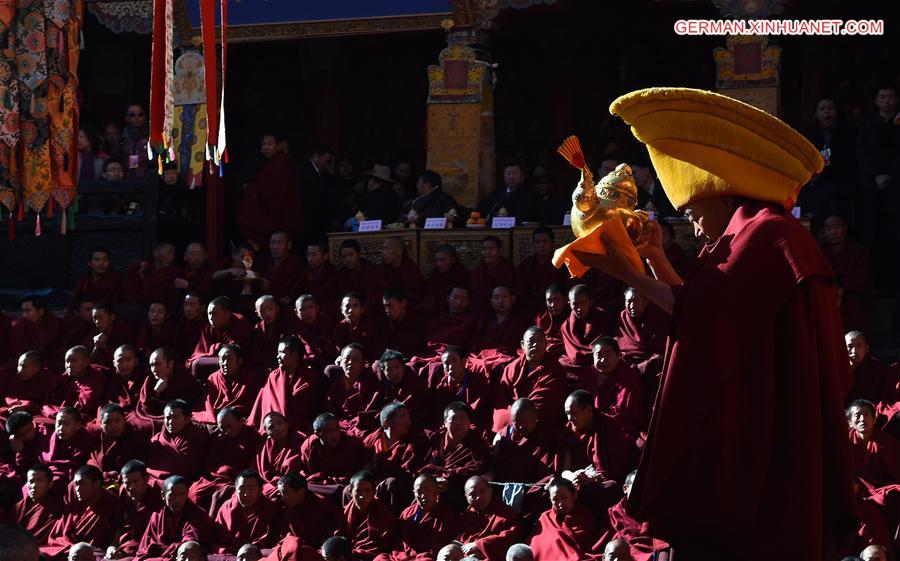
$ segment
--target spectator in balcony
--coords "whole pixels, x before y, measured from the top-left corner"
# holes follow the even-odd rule
[[[106,181],[122,181],[125,177],[125,168],[122,162],[111,157],[103,161],[101,178]]]
[[[543,166],[536,166],[534,172],[535,190],[539,201],[537,209],[538,213],[538,222],[545,225],[559,225],[563,223],[563,217],[571,209],[571,201],[566,197],[560,194],[551,172]]]
[[[340,229],[338,220],[344,216],[337,213],[338,200],[339,196],[333,185],[332,167],[334,159],[334,150],[326,145],[318,144],[311,147],[308,151],[308,158],[300,164],[298,173],[299,179],[299,187],[302,200],[307,202],[302,208],[303,228],[303,242],[307,243],[324,237],[328,231]]]
[[[376,165],[364,174],[367,178],[367,190],[359,204],[359,211],[366,220],[382,220],[384,225],[396,222],[401,212],[401,202],[392,186],[395,181],[390,174],[390,169],[386,166]]]
[[[650,163],[649,158],[645,153],[635,157],[632,167],[634,179],[638,189],[638,199],[637,208],[655,212],[657,218],[674,216],[679,214],[671,204]]]
[[[517,224],[528,221],[535,221],[538,217],[538,198],[533,188],[526,184],[526,174],[521,163],[510,163],[505,166],[503,172],[503,185],[485,198],[479,205],[479,212],[488,219],[488,224],[495,216],[508,216],[515,217]]]
[[[431,170],[427,170],[420,175],[416,185],[417,197],[409,202],[404,208],[406,215],[406,222],[417,227],[423,227],[427,218],[436,218],[447,217],[449,227],[454,226],[454,222],[459,218],[458,214],[450,212],[455,210],[457,206],[456,199],[442,190],[442,180],[439,174]]]
[[[147,147],[149,139],[149,124],[145,110],[141,104],[133,103],[126,109],[125,120],[126,124],[122,132],[122,137],[120,143],[121,149],[120,156],[126,164],[126,177],[130,180],[141,180],[148,171],[149,161]]]
[[[118,123],[110,122],[104,127],[101,142],[101,150],[110,157],[121,160],[122,158],[121,142],[122,138],[122,128]]]
[[[92,181],[100,178],[103,172],[103,165],[104,161],[107,156],[101,150],[99,135],[96,130],[88,126],[79,129],[78,138],[78,148],[79,156],[78,181]]]

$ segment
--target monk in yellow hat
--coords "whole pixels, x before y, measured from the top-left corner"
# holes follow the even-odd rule
[[[650,534],[673,545],[679,561],[710,558],[735,560],[782,559],[831,560],[854,523],[855,509],[851,485],[852,473],[841,406],[852,380],[845,351],[840,344],[841,326],[831,269],[812,236],[789,212],[801,187],[823,166],[819,153],[801,135],[771,115],[725,96],[698,90],[653,87],[620,97],[610,107],[646,146],[669,200],[685,215],[704,244],[696,265],[681,279],[664,256],[659,225],[651,222],[646,230],[648,244],[640,251],[656,278],[640,273],[614,244],[606,243],[607,255],[576,253],[578,259],[631,285],[673,316],[672,329],[648,437],[629,501],[630,514],[647,523]]]

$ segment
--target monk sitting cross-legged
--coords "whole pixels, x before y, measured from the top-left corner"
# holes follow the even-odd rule
[[[338,532],[352,543],[354,558],[364,561],[370,561],[381,552],[389,551],[393,544],[397,519],[376,495],[377,478],[371,473],[366,471],[359,471],[350,479],[350,502],[344,507],[343,521]]]
[[[109,376],[105,368],[91,364],[90,352],[85,346],[75,346],[68,350],[65,359],[65,369],[59,383],[42,408],[42,415],[53,418],[60,408],[67,406],[76,407],[81,413],[84,421],[88,422],[95,416],[98,409],[102,404]]]
[[[107,384],[105,402],[116,403],[128,412],[133,411],[140,399],[140,392],[149,370],[148,365],[139,363],[139,358],[136,348],[129,344],[123,344],[116,349],[113,356],[113,372]],[[144,355],[149,359],[152,351]]]
[[[515,311],[515,298],[510,287],[505,285],[501,285],[494,288],[491,299],[491,312],[483,316],[477,324],[472,339],[472,347],[468,362],[472,370],[481,374],[493,382],[499,380],[505,366],[515,359],[522,335],[528,324],[527,319]]]
[[[110,403],[103,406],[97,416],[97,422],[88,426],[88,430],[94,435],[97,445],[90,455],[89,463],[96,466],[102,470],[105,484],[117,483],[120,479],[120,471],[126,463],[132,460],[138,460],[142,462],[146,460],[148,444],[151,436],[150,431],[140,429],[127,419],[122,407],[114,403]]]
[[[251,543],[267,548],[275,545],[278,538],[276,525],[277,509],[276,505],[262,493],[263,480],[254,470],[244,470],[238,474],[234,482],[235,487],[233,496],[220,507],[214,521],[214,550],[223,554],[235,554],[242,544]]]
[[[430,380],[430,385],[433,389],[432,402],[432,418],[429,426],[440,426],[443,422],[443,412],[448,405],[454,402],[461,401],[472,409],[473,419],[476,423],[485,428],[490,426],[492,409],[490,391],[487,381],[483,377],[468,370],[465,365],[465,352],[463,348],[456,346],[448,346],[441,356],[442,377]]]
[[[408,407],[412,422],[419,427],[425,420],[427,415],[428,399],[430,392],[426,385],[426,381],[419,377],[405,364],[404,355],[394,349],[387,349],[382,355],[377,364],[381,387],[372,403],[376,408],[380,408],[391,402],[400,402]],[[371,411],[374,422],[378,411]]]
[[[263,419],[270,412],[275,411],[284,415],[292,426],[308,432],[311,428],[312,421],[322,394],[320,373],[315,371],[304,358],[305,350],[302,342],[296,336],[287,336],[279,342],[277,350],[278,367],[270,372],[264,386],[259,392],[247,420],[250,425],[263,430]]]
[[[383,310],[387,320],[385,325],[386,333],[385,344],[387,348],[398,351],[407,357],[415,356],[424,350],[427,322],[426,316],[421,312],[410,305],[407,295],[402,289],[393,288],[384,292],[382,299]]]
[[[290,306],[297,294],[299,294],[304,272],[303,262],[300,257],[292,252],[292,244],[290,235],[282,229],[271,234],[269,241],[269,255],[260,258],[258,262],[259,272],[261,276],[262,291],[271,295],[283,306]]]
[[[553,283],[545,290],[545,301],[546,307],[535,318],[535,325],[544,331],[547,339],[548,351],[557,356],[565,353],[562,341],[561,328],[570,316],[570,310],[568,304],[567,289],[563,283]]]
[[[145,358],[154,350],[160,347],[175,347],[177,343],[177,329],[175,323],[170,320],[170,303],[158,301],[150,303],[147,311],[146,322],[141,328],[137,336],[136,348]]]
[[[236,409],[243,419],[250,413],[261,386],[261,382],[255,370],[245,366],[244,353],[242,348],[234,344],[222,345],[218,352],[220,368],[207,379],[204,392],[199,401],[198,410],[194,417],[195,422],[206,424],[215,424],[217,412],[227,407]]]
[[[122,468],[119,482],[121,485],[119,494],[125,505],[125,518],[121,530],[117,536],[114,544],[109,547],[106,552],[106,557],[110,559],[118,559],[135,555],[148,525],[153,514],[161,509],[164,505],[160,486],[151,482],[144,463],[137,460],[130,460]]]
[[[307,435],[293,429],[280,412],[272,411],[265,415],[263,422],[263,429],[266,436],[266,440],[259,452],[257,459],[257,472],[264,478],[264,493],[269,497],[274,497],[277,493],[277,485],[281,476],[292,471],[299,472],[302,468],[300,448]]]
[[[360,439],[341,430],[338,420],[333,414],[323,413],[316,418],[313,424],[314,433],[309,436],[300,447],[300,453],[303,466],[302,470],[310,484],[311,489],[325,496],[339,494],[354,472],[367,468],[369,461],[368,454]]]
[[[173,475],[179,475],[193,480],[201,473],[210,433],[192,422],[191,409],[188,403],[182,400],[176,399],[165,405],[163,428],[151,438],[147,461],[148,471],[156,480],[162,481]]]
[[[145,378],[140,390],[139,398],[134,410],[133,417],[136,425],[144,427],[153,432],[157,432],[163,425],[164,411],[166,404],[176,399],[184,400],[189,403],[197,401],[201,392],[201,385],[189,371],[179,366],[176,362],[174,351],[170,348],[162,347],[154,351],[150,356],[150,374]]]
[[[301,294],[295,302],[295,317],[290,320],[289,333],[299,338],[304,345],[308,362],[321,370],[333,363],[339,352],[334,342],[334,318],[321,313],[319,305],[315,298],[310,294]]]
[[[373,471],[380,482],[377,486],[376,491],[380,499],[395,513],[399,513],[412,499],[410,493],[413,477],[422,465],[427,445],[421,432],[417,431],[413,432],[413,425],[408,408],[404,403],[390,402],[383,407],[379,415],[381,428],[366,437],[364,443],[373,459]]]
[[[28,351],[36,351],[49,358],[53,356],[59,342],[60,319],[48,309],[46,298],[38,296],[29,296],[21,301],[22,317],[13,321],[9,332],[10,342],[10,356],[17,357]]]
[[[267,370],[277,367],[276,353],[279,341],[290,332],[290,322],[280,303],[274,296],[267,294],[255,299],[255,310],[259,321],[255,324],[251,339],[251,347],[247,354],[248,364]]]
[[[362,346],[366,360],[371,362],[377,360],[385,349],[384,326],[376,317],[377,309],[369,311],[365,308],[363,297],[357,293],[348,293],[341,298],[341,310],[342,318],[336,327],[334,333],[334,343],[341,348],[354,343]]]
[[[56,413],[54,430],[48,439],[43,440],[38,449],[38,461],[51,469],[58,483],[65,484],[71,480],[76,470],[86,464],[97,444],[95,440],[83,425],[81,413],[75,407],[65,406]]]
[[[351,434],[361,435],[377,427],[374,421],[375,402],[380,386],[377,378],[370,368],[365,365],[362,346],[352,343],[343,348],[337,365],[328,366],[325,373],[331,382],[327,392],[324,409],[335,415],[340,423],[341,429]]]
[[[37,464],[28,469],[26,479],[27,491],[22,498],[12,508],[6,522],[21,526],[32,534],[39,545],[46,545],[52,528],[63,512],[63,504],[51,490],[53,475],[50,469],[42,464]]]
[[[646,414],[646,399],[638,372],[622,359],[617,342],[614,338],[605,336],[597,339],[592,345],[594,364],[594,377],[582,379],[583,389],[595,395],[595,408],[613,419],[626,434],[633,437],[637,436],[643,428]]]
[[[645,387],[645,393],[651,403],[655,397],[658,379],[662,371],[662,361],[668,336],[671,329],[671,316],[654,304],[645,296],[632,287],[625,289],[625,309],[620,313],[616,337],[622,354],[622,358],[637,369],[640,374]]]
[[[510,260],[500,254],[502,244],[499,238],[488,234],[481,243],[481,251],[482,259],[478,266],[469,273],[470,284],[473,309],[487,313],[490,309],[490,301],[494,288],[501,285],[512,286],[515,278],[515,269]]]
[[[277,486],[280,506],[279,518],[278,539],[289,535],[298,537],[302,543],[313,546],[320,544],[329,536],[333,534],[340,523],[340,513],[331,501],[309,491],[306,478],[295,472],[289,472],[279,478]]]
[[[625,479],[623,486],[624,496],[622,500],[608,509],[609,523],[610,527],[603,541],[610,537],[625,542],[625,547],[635,561],[651,561],[656,552],[665,550],[669,547],[665,542],[650,537],[647,531],[646,525],[634,520],[626,511],[626,502],[630,494],[631,488],[637,471],[632,471]]]
[[[175,475],[166,479],[162,487],[164,507],[152,514],[141,541],[135,559],[139,561],[168,561],[179,548],[180,543],[191,541],[208,544],[213,532],[213,525],[208,514],[188,499],[188,482],[185,478]]]
[[[225,344],[237,344],[243,348],[249,349],[251,342],[251,325],[243,316],[233,311],[233,305],[231,299],[227,297],[217,297],[210,302],[207,308],[208,322],[202,329],[200,338],[188,362],[195,377],[199,380],[205,380],[218,366],[218,352],[220,347]]]
[[[397,535],[392,552],[379,554],[374,561],[433,561],[438,551],[457,534],[457,517],[451,508],[439,499],[438,482],[433,475],[423,474],[416,478],[413,488],[415,500],[400,516]]]
[[[18,411],[25,411],[33,415],[39,415],[43,405],[47,402],[59,383],[59,377],[45,368],[42,355],[36,351],[28,351],[18,357],[17,367],[0,370],[0,419],[7,419],[9,415]]]
[[[499,496],[494,495],[491,486],[485,478],[480,476],[473,476],[468,479],[465,485],[465,491],[468,507],[460,517],[458,540],[463,543],[462,548],[464,554],[489,561],[505,561],[507,549],[521,538],[522,529],[518,516],[514,510],[505,504]]]
[[[425,288],[422,301],[419,306],[429,317],[433,317],[446,309],[448,295],[454,286],[469,286],[469,272],[459,260],[455,248],[449,244],[442,244],[434,251],[434,267]]]
[[[410,360],[410,366],[421,375],[430,381],[439,375],[441,354],[450,346],[459,346],[465,348],[469,347],[477,318],[469,309],[469,292],[467,288],[462,286],[456,286],[450,290],[448,298],[448,311],[442,312],[430,320],[426,333],[426,349],[421,353]]]
[[[579,502],[579,493],[572,482],[559,477],[551,480],[547,487],[552,507],[541,515],[538,523],[534,528],[530,542],[535,561],[583,561],[587,559],[601,559],[602,555],[596,548],[600,533],[589,510]]]
[[[562,326],[561,333],[565,353],[560,359],[560,364],[566,368],[570,387],[575,388],[581,387],[579,383],[584,377],[591,377],[593,370],[592,343],[601,336],[614,334],[615,317],[605,310],[594,306],[590,290],[586,285],[580,284],[572,288],[569,293],[569,303],[572,310],[570,316]]]
[[[93,331],[89,333],[82,339],[81,344],[89,350],[91,362],[108,368],[112,366],[113,356],[115,349],[122,344],[134,342],[132,329],[122,320],[118,319],[115,308],[110,302],[97,302],[92,309],[92,320],[94,327]]]
[[[893,403],[891,396],[892,392],[889,368],[870,353],[870,347],[865,334],[859,331],[851,331],[844,335],[853,375],[853,384],[847,396],[847,403],[860,399],[869,401],[877,405],[884,400],[888,405]]]

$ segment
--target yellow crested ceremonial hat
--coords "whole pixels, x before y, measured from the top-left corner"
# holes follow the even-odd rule
[[[789,209],[794,206],[801,187],[807,183],[813,174],[821,171],[824,163],[819,151],[798,132],[774,116],[755,107],[720,94],[702,90],[683,88],[648,88],[629,93],[614,100],[609,109],[612,114],[619,116],[630,126],[635,137],[646,145],[662,186],[671,202],[678,209],[699,199],[720,195],[740,196],[780,204]]]

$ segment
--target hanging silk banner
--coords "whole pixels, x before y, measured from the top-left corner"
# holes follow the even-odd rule
[[[172,145],[179,172],[190,189],[201,186],[207,139],[207,128],[206,101],[204,77],[204,60],[199,51],[188,49],[175,62],[175,114]]]
[[[151,61],[150,124],[150,134],[148,146],[149,159],[157,159],[159,173],[161,174],[163,165],[173,160],[174,155],[170,149],[174,119],[174,66],[173,43],[174,15],[173,0],[154,0],[153,11],[153,39]]]
[[[206,159],[216,164],[219,121],[219,108],[217,78],[216,42],[215,29],[216,25],[215,0],[199,0],[201,15],[201,35],[203,50],[205,78],[208,133],[206,151]]]

